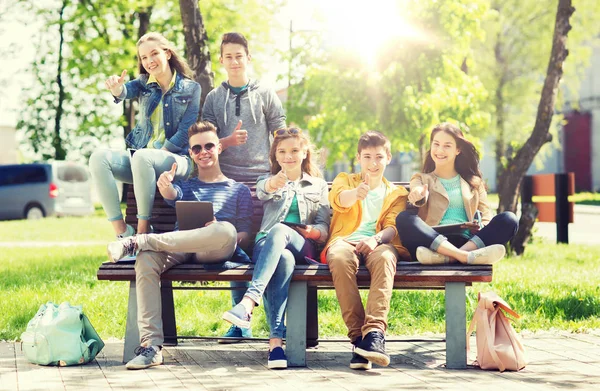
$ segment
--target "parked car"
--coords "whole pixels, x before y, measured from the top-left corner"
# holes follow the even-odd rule
[[[55,162],[51,164],[42,163],[0,166],[0,220],[13,219],[35,219],[55,215],[85,215],[93,213],[93,205],[91,199],[91,180],[86,167],[80,164],[71,162]]]
[[[64,216],[69,215],[82,216],[92,214],[94,210],[91,193],[92,193],[92,181],[87,167],[79,163],[64,161],[56,161],[52,163],[53,181],[58,186],[58,193],[56,199],[55,211],[58,216]]]

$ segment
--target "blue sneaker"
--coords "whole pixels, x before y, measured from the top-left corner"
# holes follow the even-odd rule
[[[247,312],[245,307],[240,303],[239,303],[230,310],[223,313],[222,318],[227,321],[240,328],[246,328],[246,329],[250,328],[251,313]]]
[[[390,361],[390,357],[385,350],[385,337],[382,331],[370,331],[359,344],[355,345],[354,352],[371,362],[384,367],[389,365]]]
[[[277,347],[269,352],[268,359],[268,369],[287,369],[287,358],[285,355],[284,351],[281,347]]]
[[[223,338],[216,341],[220,344],[229,344],[242,342],[242,340],[236,339],[230,339],[233,338],[251,338],[253,337],[251,328],[243,329],[238,327],[232,324],[229,330],[221,337]]]
[[[372,368],[371,362],[370,362],[365,358],[355,352],[356,347],[362,342],[362,336],[356,339],[353,343],[353,350],[352,357],[350,363],[350,368],[358,370],[368,370]]]

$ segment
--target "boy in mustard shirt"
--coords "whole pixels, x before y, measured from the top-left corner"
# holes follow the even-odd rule
[[[344,321],[348,329],[348,334],[354,346],[350,369],[371,369],[371,362],[384,366],[389,365],[390,359],[385,350],[385,334],[387,327],[387,316],[389,311],[397,259],[409,259],[408,251],[401,245],[395,225],[395,219],[399,212],[405,210],[408,192],[404,187],[396,187],[384,178],[384,170],[391,160],[390,142],[385,135],[376,131],[368,131],[359,138],[357,158],[361,167],[361,172],[356,174],[340,173],[333,182],[329,197],[333,212],[330,228],[330,238],[321,255],[322,262],[328,263]],[[367,267],[371,276],[371,283],[366,308],[362,304],[356,279],[356,273],[360,263]]]

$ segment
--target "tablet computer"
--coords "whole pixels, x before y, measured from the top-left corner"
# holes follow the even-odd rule
[[[440,234],[446,235],[449,234],[456,234],[463,233],[461,232],[467,229],[463,227],[464,223],[456,223],[458,224],[454,224],[442,225],[432,226],[433,229]]]
[[[296,227],[304,229],[308,228],[306,224],[296,223],[284,221],[281,222],[281,223],[288,226],[293,228]]]
[[[179,230],[189,230],[204,227],[208,221],[212,221],[214,217],[213,210],[213,206],[211,202],[199,201],[176,201],[176,213]]]

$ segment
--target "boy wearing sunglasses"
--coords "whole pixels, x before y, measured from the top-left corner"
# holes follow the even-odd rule
[[[173,181],[176,168],[175,163],[171,170],[162,173],[157,182],[158,189],[165,200],[170,206],[175,206],[176,201],[207,201],[213,204],[214,220],[197,229],[159,234],[140,234],[108,244],[109,259],[114,262],[137,253],[135,266],[138,322],[140,345],[134,352],[138,355],[126,364],[127,369],[143,369],[164,363],[161,351],[164,338],[162,325],[160,289],[160,276],[162,272],[176,265],[189,261],[200,262],[208,264],[226,261],[238,250],[236,245],[248,239],[251,228],[251,219],[253,208],[250,189],[246,186],[226,177],[220,169],[219,156],[222,148],[214,126],[208,122],[198,122],[190,127],[188,132],[190,145],[189,154],[195,165],[195,175],[186,181]]]
[[[270,173],[269,154],[273,131],[285,127],[285,114],[281,103],[274,90],[260,85],[259,81],[249,78],[246,67],[251,61],[247,39],[241,34],[233,32],[222,35],[220,62],[227,73],[228,79],[207,95],[202,111],[202,119],[213,123],[216,127],[223,149],[220,160],[223,173],[234,180],[244,182],[256,182],[258,177]]]

